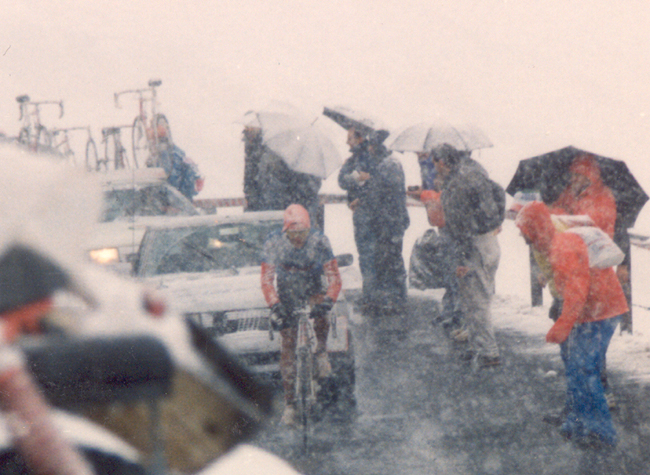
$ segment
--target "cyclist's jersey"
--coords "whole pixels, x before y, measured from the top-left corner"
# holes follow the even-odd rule
[[[274,266],[277,277],[278,296],[283,305],[292,308],[304,305],[310,296],[318,294],[324,294],[326,290],[324,280],[324,265],[334,259],[329,239],[318,230],[312,228],[305,243],[302,248],[295,248],[283,232],[278,230],[270,234],[264,245],[261,262]]]

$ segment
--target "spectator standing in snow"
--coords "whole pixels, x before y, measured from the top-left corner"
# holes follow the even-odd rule
[[[312,226],[323,229],[323,224],[321,219],[320,206],[318,194],[322,183],[322,179],[314,175],[294,171],[287,165],[281,157],[274,153],[267,147],[263,146],[263,150],[260,156],[257,175],[257,182],[260,191],[259,204],[258,210],[283,210],[292,204],[300,204],[309,211]]]
[[[421,271],[428,275],[432,281],[442,281],[438,285],[446,289],[442,301],[442,312],[437,319],[456,341],[465,342],[468,334],[463,328],[463,320],[459,297],[459,287],[455,264],[453,239],[445,227],[444,214],[440,200],[440,191],[443,185],[441,177],[431,175],[428,165],[421,168],[423,183],[423,190],[419,194],[419,198],[425,206],[430,225],[438,228],[439,235],[435,241],[435,246],[427,245],[424,235],[414,247],[411,257],[411,270],[408,281],[417,288],[419,278],[417,272]],[[485,169],[477,162],[471,158],[469,152],[460,152],[460,167],[469,168],[488,177]],[[435,165],[432,152],[422,152],[418,154],[420,166],[423,164],[422,156],[430,156],[431,163]],[[429,177],[428,182],[433,184],[433,188],[427,188],[425,176]],[[426,283],[422,281],[422,287],[427,288]],[[418,247],[418,243],[423,244],[422,248]]]
[[[492,324],[490,307],[495,285],[495,277],[500,258],[500,249],[497,236],[505,214],[505,199],[502,188],[497,200],[495,196],[495,187],[500,188],[493,182],[477,167],[470,164],[463,159],[464,153],[446,144],[433,150],[437,171],[444,183],[441,198],[445,219],[445,229],[451,240],[455,265],[455,274],[458,280],[460,305],[470,345],[470,349],[466,356],[476,360],[479,367],[486,367],[500,364],[499,353]]]
[[[550,207],[550,214],[587,215],[594,221],[595,225],[608,234],[610,238],[614,239],[617,214],[615,199],[612,192],[601,180],[600,169],[593,156],[585,154],[575,158],[569,169],[570,181],[567,187]],[[562,311],[562,298],[555,289],[554,285],[549,285],[554,300],[548,315],[556,322]],[[607,380],[605,359],[604,356],[601,377],[610,409],[615,406],[614,397]],[[622,285],[627,282],[627,262],[618,266],[617,274]],[[541,259],[538,261],[542,270],[546,269],[546,275],[549,275],[549,265]]]
[[[369,188],[365,186],[371,175],[375,173],[377,163],[371,159],[368,149],[367,132],[352,127],[348,129],[347,142],[352,154],[345,162],[341,168],[338,177],[338,184],[342,189],[347,191],[348,206],[353,211],[353,219],[354,237],[359,257],[359,265],[362,276],[362,297],[361,302],[363,307],[371,303],[375,277],[374,257],[375,237],[371,227],[371,220],[370,203],[367,196]]]
[[[342,285],[339,269],[328,239],[322,232],[311,227],[309,214],[305,208],[298,204],[292,204],[285,210],[283,230],[271,234],[264,245],[261,268],[261,287],[267,303],[272,311],[272,320],[279,329],[281,337],[281,354],[280,367],[284,392],[285,406],[282,422],[288,425],[296,425],[295,395],[297,327],[298,321],[295,312],[308,304],[311,306],[310,318],[314,318],[314,330],[316,337],[316,363],[319,380],[329,376],[331,368],[327,355],[326,344],[329,327],[328,314],[336,301]],[[327,283],[327,289],[323,288],[323,275]],[[273,283],[277,274],[277,290]]]
[[[262,209],[260,182],[258,181],[259,165],[264,149],[262,142],[262,133],[261,128],[247,125],[243,130],[243,137],[245,157],[244,178],[244,194],[246,200],[245,211],[256,211]]]
[[[169,140],[167,133],[167,129],[160,125],[158,129],[159,139],[159,164],[165,171],[167,175],[167,181],[191,201],[195,195],[199,193],[203,186],[203,179],[200,175],[196,164],[188,158],[182,149]]]
[[[370,219],[370,227],[374,242],[373,260],[374,264],[374,285],[371,305],[372,309],[385,329],[402,332],[406,308],[407,293],[406,282],[407,276],[403,258],[403,236],[410,223],[406,202],[405,178],[401,164],[383,144],[388,135],[386,131],[380,130],[370,134],[368,138],[368,149],[370,158],[374,163],[374,172],[370,174],[365,186],[367,190],[364,198],[367,202]]]
[[[564,436],[580,444],[599,447],[616,445],[616,434],[606,400],[600,376],[607,349],[616,326],[628,307],[624,293],[612,267],[604,269],[590,267],[587,246],[577,234],[556,232],[549,210],[543,203],[533,202],[526,205],[517,215],[516,222],[526,242],[543,255],[551,265],[554,284],[563,301],[562,311],[546,336],[547,342],[560,344],[567,380],[567,412],[560,430]]]

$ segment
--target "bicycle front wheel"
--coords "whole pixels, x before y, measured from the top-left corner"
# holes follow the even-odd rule
[[[96,145],[93,139],[89,138],[86,144],[85,163],[87,171],[99,171],[100,168],[100,164]]]
[[[311,429],[313,407],[315,402],[313,365],[312,355],[308,348],[304,347],[297,350],[297,376],[296,381],[297,403],[297,411],[300,423],[303,433],[303,445],[307,447],[309,436]]]
[[[119,151],[118,144],[116,140],[114,135],[110,135],[105,138],[105,145],[104,149],[105,155],[105,165],[107,170],[114,170],[120,168],[116,166],[119,164],[118,150]]]
[[[148,166],[147,162],[150,155],[150,148],[145,125],[143,121],[140,117],[136,117],[133,124],[132,133],[132,144],[134,167],[138,168],[142,166]]]

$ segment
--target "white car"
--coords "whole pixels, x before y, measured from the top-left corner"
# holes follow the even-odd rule
[[[214,337],[259,375],[270,380],[279,381],[280,338],[278,332],[270,332],[269,316],[270,312],[261,290],[260,257],[263,244],[269,233],[282,227],[283,212],[267,211],[221,217],[205,216],[168,219],[164,226],[151,226],[143,238],[135,271],[136,276],[156,288],[166,296],[172,310],[190,317],[211,331]],[[322,385],[323,404],[348,412],[355,407],[354,388],[354,358],[351,333],[349,325],[352,309],[346,300],[346,283],[353,287],[359,280],[359,269],[351,265],[352,255],[338,256],[343,284],[343,290],[331,313],[332,322],[327,345],[334,372],[332,377]]]
[[[134,258],[147,226],[162,223],[171,216],[191,216],[202,214],[191,202],[175,188],[168,184],[164,170],[159,168],[127,169],[95,174],[101,181],[104,199],[104,207],[101,221],[91,239],[90,257],[94,262],[107,266],[122,273],[127,273],[131,268],[130,260]]]

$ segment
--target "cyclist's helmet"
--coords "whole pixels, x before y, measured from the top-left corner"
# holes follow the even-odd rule
[[[283,231],[291,230],[298,231],[306,230],[310,229],[310,219],[308,211],[302,206],[298,204],[291,204],[286,209],[284,213],[284,222]]]

